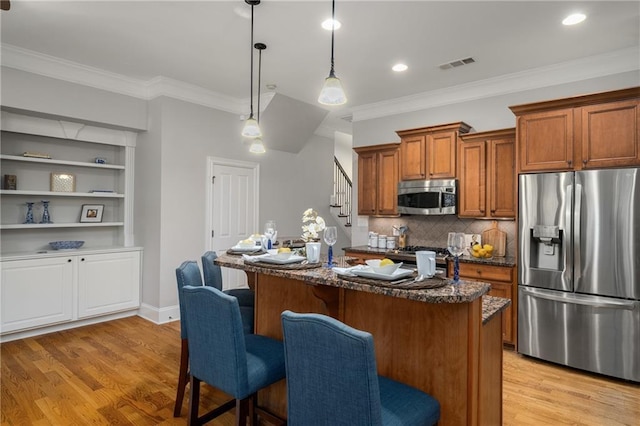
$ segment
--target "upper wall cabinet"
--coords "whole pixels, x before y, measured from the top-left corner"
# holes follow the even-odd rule
[[[397,131],[401,139],[400,150],[400,180],[411,180],[456,178],[456,148],[459,135],[467,133],[471,127],[462,121],[457,123]]]
[[[382,145],[354,148],[358,156],[358,215],[391,216],[397,215],[397,188],[399,180],[399,144],[387,144]]]
[[[519,172],[553,171],[591,169],[640,165],[640,87],[628,89],[510,107],[517,117],[517,136],[518,168]]]
[[[515,142],[515,128],[506,129],[462,135],[458,148],[459,206],[458,217],[481,218],[514,218],[516,210],[516,201]]]

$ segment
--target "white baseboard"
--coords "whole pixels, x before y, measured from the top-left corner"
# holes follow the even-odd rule
[[[146,304],[142,303],[139,309],[138,315],[145,319],[146,319],[157,324],[162,324],[178,320],[180,319],[180,313],[178,305],[163,308],[159,308]]]

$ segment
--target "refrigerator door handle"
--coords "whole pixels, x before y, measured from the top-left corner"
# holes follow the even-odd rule
[[[540,289],[531,289],[520,286],[519,287],[518,291],[526,296],[569,304],[574,304],[583,305],[600,308],[609,308],[629,310],[634,310],[639,302],[631,301],[618,300],[596,296],[586,296],[569,293],[559,293],[555,291],[551,291]]]
[[[574,264],[573,268],[574,282],[574,290],[579,287],[582,272],[581,261],[581,231],[582,233],[581,222],[582,196],[582,186],[580,183],[576,183],[574,193],[574,206],[573,229],[573,258]]]

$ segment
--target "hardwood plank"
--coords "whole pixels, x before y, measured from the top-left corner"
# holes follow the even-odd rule
[[[172,418],[180,350],[179,322],[157,326],[137,316],[123,319],[1,344],[0,422],[1,426],[90,424],[105,425],[185,425],[188,400],[184,402],[182,418]],[[640,418],[640,385],[568,368],[533,359],[505,350],[503,354],[503,424],[508,426],[571,425],[598,426],[637,426]],[[201,410],[210,409],[227,400],[229,396],[203,385]],[[211,426],[232,426],[235,419],[232,411],[211,422]]]

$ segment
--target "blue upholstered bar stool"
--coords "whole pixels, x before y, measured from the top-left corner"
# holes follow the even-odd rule
[[[185,388],[190,379],[188,370],[189,364],[189,358],[188,341],[186,329],[186,318],[184,306],[182,299],[181,291],[184,286],[202,286],[203,283],[200,269],[195,261],[185,261],[176,269],[176,273],[181,321],[181,355],[179,371],[179,378],[175,403],[174,408],[174,417],[179,417],[181,414],[181,410],[184,397]],[[246,334],[253,331],[254,312],[253,309],[241,309],[241,313],[243,322],[243,328]],[[222,278],[220,273],[219,283],[221,283]],[[209,283],[204,284],[209,285]]]
[[[235,397],[236,417],[236,425],[245,425],[248,416],[253,426],[259,414],[270,422],[283,423],[280,419],[256,407],[256,395],[257,391],[285,378],[284,348],[282,342],[265,336],[244,333],[237,299],[209,286],[187,286],[182,289],[182,296],[186,310],[186,322],[191,370],[189,417],[189,425],[202,424],[216,417],[231,408],[225,404],[202,416],[198,415],[200,384],[201,380]]]
[[[287,376],[288,426],[356,426],[409,425],[424,426],[437,424],[440,416],[440,405],[433,397],[417,389],[377,374],[373,338],[371,334],[348,326],[337,320],[321,314],[301,314],[285,311],[282,316]]]
[[[250,289],[233,289],[223,290],[223,285],[221,267],[213,263],[217,257],[216,253],[212,251],[208,251],[201,257],[204,280],[205,285],[217,288],[219,290],[238,299],[244,328],[245,334],[253,333],[254,321],[254,308],[255,304],[254,297],[254,291]]]

